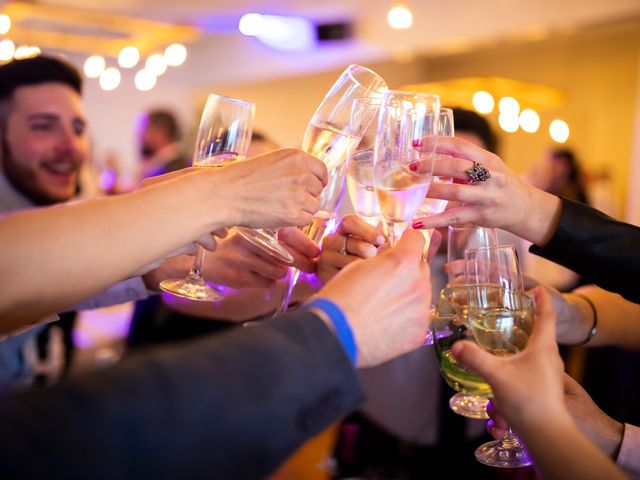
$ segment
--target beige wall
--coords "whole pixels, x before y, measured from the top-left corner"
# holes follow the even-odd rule
[[[625,25],[599,28],[531,43],[514,45],[508,44],[470,53],[440,58],[426,58],[407,64],[386,63],[369,66],[382,75],[392,87],[413,83],[479,75],[497,75],[554,86],[567,93],[567,104],[558,111],[541,112],[542,128],[534,135],[521,132],[501,135],[501,155],[516,171],[525,172],[538,160],[552,143],[547,132],[548,123],[557,116],[566,120],[572,129],[568,146],[576,150],[586,169],[595,174],[605,170],[612,175],[616,193],[616,201],[620,214],[624,208],[630,164],[640,48],[640,23],[634,22]],[[217,88],[218,93],[244,98],[257,103],[256,128],[265,132],[283,145],[294,146],[299,144],[307,122],[326,91],[340,72],[333,72],[248,85]],[[489,119],[495,124],[496,115],[492,114]]]

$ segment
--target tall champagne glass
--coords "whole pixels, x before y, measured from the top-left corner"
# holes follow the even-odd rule
[[[435,143],[431,141],[432,149],[419,148],[426,137],[435,138],[437,134],[438,118],[440,105],[438,95],[399,91],[388,91],[385,96],[380,112],[374,152],[374,186],[383,220],[388,234],[389,244],[394,245],[422,204],[431,183]],[[420,159],[422,166],[419,172],[411,170],[410,165]]]
[[[449,285],[464,285],[471,282],[465,282],[465,272],[464,267],[465,251],[470,248],[494,246],[498,244],[498,238],[495,229],[466,225],[468,226],[449,226],[447,241],[447,269]],[[449,401],[450,408],[456,413],[469,418],[480,419],[488,419],[486,409],[488,401],[486,395],[478,395],[470,391],[458,389],[458,393],[454,394]],[[456,301],[460,308],[460,316],[466,320],[466,298],[458,295]]]
[[[353,103],[356,98],[379,97],[388,89],[383,79],[373,71],[358,65],[350,65],[339,77],[316,110],[305,132],[302,145],[302,150],[320,159],[327,166],[330,180],[319,197],[319,210],[314,216],[310,225],[303,228],[304,233],[315,242],[319,243],[331,225],[335,225],[335,216],[339,208],[345,188],[347,160],[349,152],[357,146],[361,139],[349,128]],[[274,316],[283,313],[288,307],[293,289],[298,280],[300,272],[296,269],[291,269],[281,303]]]
[[[374,226],[378,226],[380,219],[380,212],[373,182],[374,157],[373,157],[375,138],[377,127],[376,120],[383,98],[369,97],[354,100],[352,110],[350,125],[353,134],[362,138],[358,146],[349,154],[347,174],[347,191],[355,212],[361,219]]]
[[[210,94],[208,98],[202,114],[195,146],[192,163],[196,167],[222,167],[245,158],[249,147],[251,137],[254,112],[254,104],[239,99]],[[160,283],[160,288],[164,291],[185,298],[202,301],[216,301],[222,298],[221,293],[215,289],[211,283],[205,281],[202,275],[202,264],[205,252],[204,248],[198,245],[193,266],[185,279],[166,279]]]
[[[469,322],[475,340],[483,349],[500,356],[511,355],[520,351],[524,348],[532,331],[534,319],[534,305],[532,299],[522,292],[513,291],[494,285],[485,284],[468,287],[468,312]],[[480,446],[475,453],[477,460],[484,464],[495,467],[516,468],[531,465],[532,461],[526,449],[509,427],[502,439],[486,443]]]

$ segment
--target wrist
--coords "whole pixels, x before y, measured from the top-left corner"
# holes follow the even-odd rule
[[[200,180],[198,188],[198,199],[197,204],[202,206],[204,210],[204,218],[207,223],[207,231],[209,232],[228,227],[233,226],[238,224],[237,220],[234,215],[237,210],[234,206],[234,190],[231,182],[224,180],[227,176],[225,171],[226,167],[220,168],[216,168],[200,167],[197,172]]]
[[[339,306],[332,301],[325,298],[316,298],[307,304],[307,308],[322,319],[336,336],[351,361],[352,365],[356,366],[357,362],[358,353],[354,335],[346,317]]]
[[[575,346],[584,344],[585,339],[590,340],[595,317],[591,306],[583,295],[579,295],[573,292],[563,293],[567,308],[560,312],[558,318],[558,342],[565,345]]]
[[[530,204],[532,208],[526,210],[527,216],[523,224],[527,235],[521,235],[539,247],[543,247],[550,241],[554,234],[559,223],[562,209],[562,204],[560,198],[554,195],[539,189],[534,189],[531,193],[531,200]]]

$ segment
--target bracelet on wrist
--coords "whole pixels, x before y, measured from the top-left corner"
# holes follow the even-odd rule
[[[595,336],[597,332],[598,322],[598,317],[596,308],[592,300],[585,295],[580,293],[575,292],[571,292],[571,294],[583,299],[589,305],[591,310],[593,314],[593,322],[591,327],[586,338],[582,341],[578,343],[571,345],[574,346],[581,346],[586,344]]]
[[[314,300],[306,305],[308,309],[316,309],[321,311],[331,322],[336,335],[339,341],[345,350],[353,365],[356,365],[357,359],[357,348],[352,330],[342,310],[333,302],[327,299],[320,298]]]

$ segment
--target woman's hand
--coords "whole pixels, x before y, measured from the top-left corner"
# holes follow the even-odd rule
[[[428,197],[460,202],[461,204],[440,214],[415,220],[414,228],[434,228],[471,223],[481,226],[503,228],[540,246],[545,245],[551,237],[557,226],[561,207],[560,199],[532,186],[507,167],[499,157],[473,144],[454,137],[439,137],[436,150],[440,155],[434,164],[433,175],[452,177],[455,183],[451,184],[434,183],[430,186]],[[470,183],[470,177],[467,171],[477,163],[488,170],[491,178],[477,183]],[[412,169],[419,171],[421,167],[420,161],[411,165]]]

